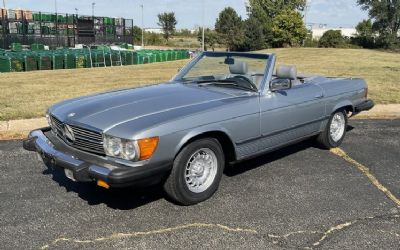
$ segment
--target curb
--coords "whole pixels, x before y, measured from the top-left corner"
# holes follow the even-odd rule
[[[0,121],[0,140],[19,138],[23,138],[32,130],[48,126],[46,118],[36,118],[32,119],[27,119],[4,121]],[[381,104],[375,106],[372,110],[362,113],[354,117],[353,119],[400,119],[400,104]]]

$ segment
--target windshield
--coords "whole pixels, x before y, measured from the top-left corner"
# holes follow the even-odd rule
[[[265,69],[268,62],[268,55],[264,54],[227,53],[215,52],[217,53],[209,52],[205,52],[197,59],[182,70],[175,80],[179,80],[187,82],[221,82],[228,83],[226,82],[237,83],[244,86],[248,81],[248,85],[252,88],[259,89],[262,80],[264,76]]]

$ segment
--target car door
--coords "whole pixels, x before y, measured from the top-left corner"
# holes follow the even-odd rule
[[[270,92],[260,96],[260,126],[261,134],[260,151],[265,150],[283,145],[304,137],[309,136],[319,131],[325,115],[325,105],[323,102],[323,91],[319,86],[312,84],[302,84],[289,89]]]

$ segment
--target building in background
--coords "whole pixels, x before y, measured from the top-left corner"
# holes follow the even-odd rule
[[[355,37],[357,33],[356,29],[352,27],[347,27],[349,28],[343,27],[330,27],[326,24],[309,24],[308,23],[307,28],[312,31],[313,40],[314,39],[319,40],[326,31],[331,30],[340,30],[343,36],[348,37]]]

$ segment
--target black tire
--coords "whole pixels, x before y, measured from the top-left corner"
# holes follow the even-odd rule
[[[164,190],[171,199],[181,205],[193,205],[206,200],[210,198],[217,190],[222,176],[225,163],[225,157],[221,146],[217,139],[209,138],[204,138],[192,142],[184,147],[176,157],[174,161],[172,170],[164,184]],[[217,161],[217,165],[215,177],[211,185],[207,189],[200,193],[190,191],[186,183],[185,176],[186,167],[191,156],[197,151],[204,148],[209,149],[215,154]]]
[[[347,114],[345,110],[336,110],[331,116],[324,130],[318,135],[316,139],[318,144],[323,148],[325,149],[329,149],[339,147],[342,143],[346,134],[348,119]],[[336,114],[343,114],[344,120],[345,121],[343,134],[340,139],[335,141],[332,137],[330,131],[332,121]]]

